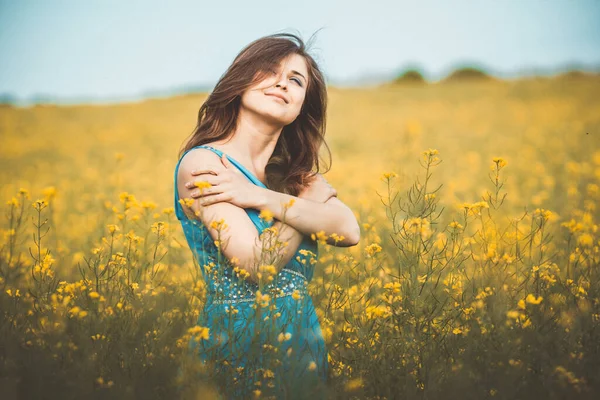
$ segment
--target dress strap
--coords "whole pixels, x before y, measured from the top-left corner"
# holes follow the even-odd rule
[[[221,157],[223,153],[222,151],[208,145],[198,145],[187,150],[180,158],[176,165],[174,173],[174,201],[176,217],[180,220],[187,220],[188,218],[185,214],[179,200],[177,180],[178,170],[183,157],[190,151],[197,148],[205,148],[214,152]],[[228,160],[246,176],[250,181],[256,185],[266,189],[267,187],[241,164],[238,161],[227,155]],[[266,222],[259,218],[259,211],[249,208],[246,211],[250,218],[256,226],[259,233],[274,223],[272,222]]]
[[[251,182],[260,187],[267,188],[265,184],[261,181],[258,178],[239,162],[228,155],[227,156],[228,160],[242,172]],[[216,153],[221,158],[223,153],[222,151],[208,145],[199,145],[194,148],[204,148],[209,149]]]

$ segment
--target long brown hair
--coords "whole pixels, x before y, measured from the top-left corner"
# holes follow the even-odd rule
[[[271,68],[276,66],[288,56],[295,53],[305,58],[309,75],[305,98],[299,115],[292,123],[284,127],[279,137],[272,155],[265,168],[267,187],[272,190],[296,196],[307,182],[308,178],[320,172],[318,155],[321,145],[325,144],[331,161],[331,153],[325,141],[327,94],[325,79],[316,62],[308,53],[305,44],[299,36],[288,33],[277,33],[260,38],[247,45],[236,57],[231,65],[222,76],[199,110],[197,125],[179,154],[180,158],[187,150],[203,144],[228,138],[235,130],[238,117],[241,95],[246,89],[263,80]]]

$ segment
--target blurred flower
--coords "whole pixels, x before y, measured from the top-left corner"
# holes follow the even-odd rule
[[[273,214],[270,210],[266,209],[262,209],[259,215],[259,219],[260,218],[267,222],[271,222],[273,219]]]
[[[368,256],[371,257],[375,254],[381,252],[382,249],[380,245],[376,243],[372,243],[374,244],[368,245],[365,249],[365,250]]]

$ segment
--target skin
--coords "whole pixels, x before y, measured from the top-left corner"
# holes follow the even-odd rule
[[[352,246],[357,244],[360,238],[360,228],[352,210],[337,198],[337,192],[319,173],[297,197],[262,188],[249,181],[225,156],[221,157],[207,149],[197,148],[187,153],[181,161],[178,174],[178,189],[180,198],[191,198],[195,200],[191,208],[208,228],[213,239],[217,240],[219,233],[209,224],[224,219],[228,227],[220,232],[220,241],[227,243],[221,250],[228,259],[237,259],[239,266],[252,274],[248,279],[253,280],[254,271],[252,266],[259,257],[262,246],[256,228],[244,210],[248,208],[271,211],[276,221],[274,225],[280,232],[279,240],[288,243],[282,259],[274,263],[278,270],[284,267],[295,253],[304,235],[323,231],[328,236],[334,233],[344,238],[337,241],[331,238],[327,240],[328,244],[339,246]],[[281,62],[278,70],[274,70],[272,75],[242,93],[237,130],[226,140],[207,144],[222,151],[240,163],[264,183],[265,179],[265,167],[271,156],[283,127],[294,121],[300,113],[305,98],[308,73],[304,57],[294,54]],[[194,185],[201,181],[210,183],[210,187],[200,189]],[[293,199],[295,204],[290,208],[283,207]],[[285,97],[285,101],[270,94],[277,93]]]

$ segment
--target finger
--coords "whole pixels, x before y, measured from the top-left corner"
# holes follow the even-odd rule
[[[208,196],[212,196],[223,192],[222,191],[218,186],[213,186],[209,188],[200,188],[193,191],[190,195],[194,198],[199,198]]]
[[[200,199],[199,198],[199,203],[203,206],[205,206],[216,203],[222,201],[226,200],[225,199],[224,193],[219,193],[221,194],[216,194],[208,196],[205,196]]]
[[[191,173],[194,176],[204,174],[218,175],[219,174],[215,171],[210,169],[194,169],[196,170],[192,170]]]
[[[220,181],[220,177],[212,175],[213,174],[203,174],[200,176],[198,176],[202,179],[197,179],[193,181],[186,182],[185,185],[186,188],[193,188],[197,186],[200,182],[207,182],[211,184],[212,185],[216,185],[221,182]]]

